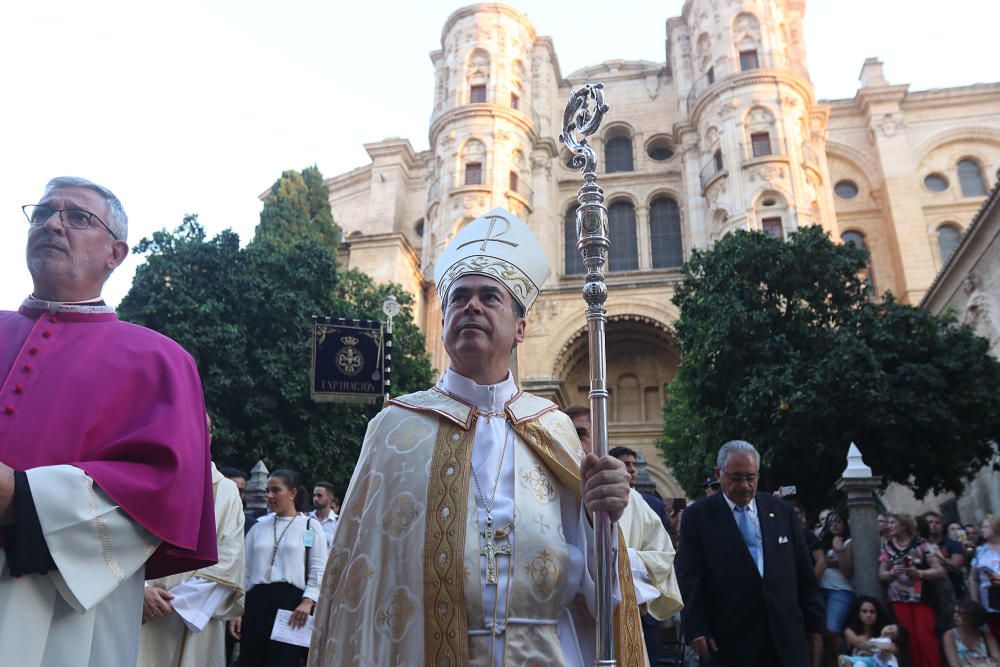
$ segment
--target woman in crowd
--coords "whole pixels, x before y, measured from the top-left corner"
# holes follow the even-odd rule
[[[884,543],[888,536],[888,515],[880,513],[877,516],[877,524],[881,543]]]
[[[826,609],[826,629],[825,642],[827,655],[831,658],[844,652],[843,633],[855,598],[851,578],[853,571],[853,561],[849,526],[844,516],[839,511],[833,510],[827,516],[819,538],[819,545],[825,565],[819,578],[819,587],[823,597]]]
[[[946,574],[929,543],[916,534],[916,520],[909,514],[890,514],[888,520],[888,538],[882,548],[880,556],[879,578],[888,584],[889,599],[898,622],[909,633],[909,652],[910,664],[914,667],[940,667],[940,651],[935,630],[935,610],[932,605],[933,599],[933,584],[928,584],[929,580],[934,582],[945,579]]]
[[[854,667],[859,664],[869,666],[898,664],[895,655],[897,648],[891,637],[883,635],[883,631],[889,626],[886,613],[875,598],[868,596],[859,596],[851,608],[844,632],[844,640],[851,655],[847,656],[841,655],[839,664]]]
[[[295,667],[306,659],[308,648],[269,640],[278,610],[293,611],[289,623],[293,628],[301,628],[306,622],[317,600],[327,557],[327,546],[324,533],[318,522],[301,513],[307,493],[299,484],[297,474],[289,470],[277,470],[267,479],[266,502],[271,513],[257,521],[246,536],[246,594],[245,617],[231,622],[230,633],[241,642],[240,667]]]
[[[961,600],[955,604],[953,614],[955,627],[945,632],[943,636],[943,645],[948,667],[982,667],[989,665],[1000,666],[1000,647],[989,632],[984,632],[982,628],[986,621],[986,611],[980,604],[970,600]]]
[[[981,529],[983,543],[978,546],[971,564],[968,589],[971,599],[980,603],[987,610],[987,623],[994,638],[1000,640],[1000,515],[988,515],[982,520]]]

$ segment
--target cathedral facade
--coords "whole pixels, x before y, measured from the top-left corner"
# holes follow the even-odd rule
[[[1000,169],[1000,83],[921,91],[887,81],[878,59],[863,62],[858,90],[852,99],[817,101],[809,76],[802,27],[805,0],[687,0],[680,16],[667,20],[665,62],[611,60],[567,74],[561,72],[554,44],[512,6],[480,3],[454,11],[443,27],[440,49],[430,54],[436,80],[427,151],[416,152],[405,138],[365,144],[372,163],[327,180],[334,217],[343,230],[342,265],[400,284],[412,294],[435,367],[447,365],[441,341],[441,312],[433,284],[433,262],[453,235],[468,221],[497,205],[511,210],[526,222],[548,251],[553,271],[528,319],[527,338],[516,354],[519,384],[564,405],[586,402],[589,381],[582,264],[577,250],[574,214],[581,176],[569,163],[569,152],[556,141],[569,91],[584,83],[603,81],[611,109],[591,143],[598,154],[598,182],[606,193],[612,243],[607,275],[609,419],[610,445],[626,445],[643,453],[662,496],[683,496],[654,447],[660,436],[665,388],[680,362],[670,332],[678,313],[671,301],[681,266],[694,248],[705,248],[735,229],[759,230],[782,239],[802,225],[819,224],[836,239],[866,247],[871,253],[869,272],[875,288],[916,306],[957,244]]]

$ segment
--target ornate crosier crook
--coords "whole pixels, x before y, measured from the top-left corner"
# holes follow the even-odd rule
[[[571,93],[563,116],[563,130],[558,139],[573,152],[572,165],[580,170],[585,182],[578,192],[579,206],[576,213],[578,244],[587,271],[583,290],[589,339],[591,434],[594,453],[601,458],[608,453],[607,419],[606,346],[605,338],[607,286],[602,270],[607,261],[610,244],[607,210],[603,191],[596,183],[596,155],[585,139],[597,131],[608,108],[604,101],[603,83],[582,85]],[[606,512],[596,512],[594,519],[597,575],[596,620],[596,666],[615,666],[612,597],[615,557],[615,546],[610,518]]]

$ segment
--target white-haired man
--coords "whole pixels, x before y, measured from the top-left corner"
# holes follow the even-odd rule
[[[807,664],[806,633],[821,633],[825,620],[816,595],[816,583],[803,529],[791,506],[769,493],[757,493],[760,455],[749,442],[737,440],[725,443],[719,451],[714,477],[720,481],[721,492],[696,502],[685,510],[675,567],[685,605],[682,614],[683,637],[708,665],[731,667],[798,667]]]
[[[143,601],[143,580],[210,565],[217,560],[205,409],[200,380],[193,359],[174,342],[150,330],[121,322],[101,298],[103,283],[128,255],[126,215],[119,201],[108,189],[80,178],[64,177],[50,180],[39,203],[23,207],[29,223],[26,256],[35,289],[17,312],[0,311],[0,527],[0,664],[62,667],[135,666]]]
[[[508,211],[496,209],[464,226],[437,261],[435,274],[443,311],[443,339],[451,364],[435,388],[395,399],[371,423],[345,500],[329,560],[309,658],[311,666],[352,665],[359,655],[368,664],[474,665],[478,667],[533,664],[584,665],[593,661],[593,617],[581,600],[593,605],[592,536],[586,514],[603,509],[617,520],[629,501],[628,478],[620,461],[583,454],[571,421],[550,402],[520,391],[509,369],[512,350],[525,339],[526,316],[549,272],[544,253],[526,226]],[[621,577],[619,665],[641,665],[642,647],[631,577]],[[618,567],[628,573],[628,556],[622,548]]]

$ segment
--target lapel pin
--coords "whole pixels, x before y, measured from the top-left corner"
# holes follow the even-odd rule
[[[769,513],[769,516],[770,518],[774,518],[775,517],[774,513]]]

